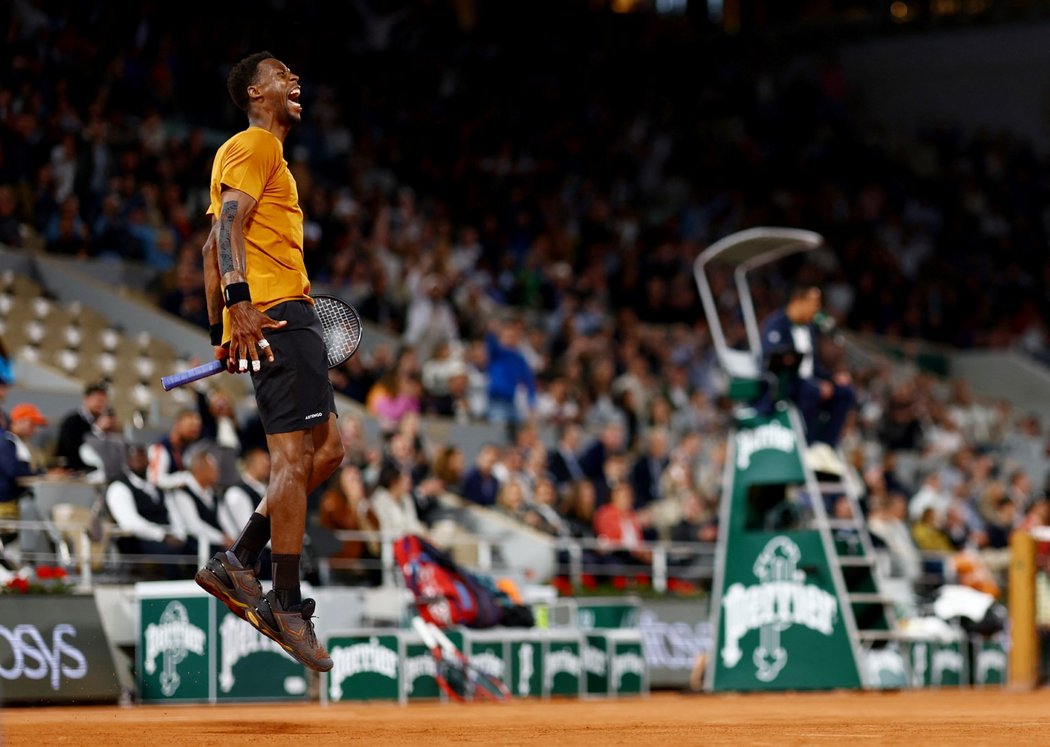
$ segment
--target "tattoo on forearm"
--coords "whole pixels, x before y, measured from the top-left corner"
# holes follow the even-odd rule
[[[218,247],[219,251],[218,262],[220,275],[235,271],[232,242],[233,223],[237,213],[237,204],[233,202],[227,202],[222,205],[219,228]]]

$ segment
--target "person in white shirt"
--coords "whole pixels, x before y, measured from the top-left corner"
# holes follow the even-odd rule
[[[214,491],[219,475],[218,463],[214,456],[204,449],[192,451],[188,457],[189,467],[188,475],[184,483],[172,492],[174,503],[185,524],[187,533],[192,537],[204,540],[213,548],[212,552],[224,550],[233,544],[233,538],[222,530],[218,516],[218,501]]]
[[[438,273],[431,273],[422,278],[416,293],[407,308],[405,328],[403,336],[404,343],[416,350],[421,360],[429,359],[440,343],[455,343],[459,341],[458,325],[453,307],[447,296],[447,281]]]
[[[111,517],[120,530],[132,534],[116,539],[117,546],[122,553],[140,555],[178,555],[195,553],[195,543],[188,540],[185,524],[170,495],[166,494],[146,479],[148,460],[146,447],[133,443],[128,446],[125,469],[122,475],[110,483],[105,492],[105,502]],[[169,578],[178,578],[182,573],[175,564],[163,563],[164,575]]]
[[[952,502],[952,497],[942,490],[940,474],[935,471],[928,474],[923,481],[921,487],[910,500],[908,514],[912,522],[918,521],[927,508],[932,508],[939,523],[943,523],[946,518],[948,510]]]
[[[386,534],[398,537],[409,535],[429,536],[427,528],[419,519],[412,490],[412,479],[409,472],[401,469],[398,465],[388,462],[381,468],[377,485],[370,498],[372,508],[378,520],[380,531]]]
[[[148,480],[163,490],[170,490],[187,484],[190,475],[185,462],[185,451],[200,438],[202,423],[200,413],[191,409],[184,409],[175,415],[170,432],[149,447]]]

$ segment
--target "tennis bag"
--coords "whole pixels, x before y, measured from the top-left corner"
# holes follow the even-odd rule
[[[533,617],[529,607],[515,603],[489,580],[463,569],[444,551],[417,535],[407,535],[394,542],[394,556],[408,589],[412,592],[420,617],[442,628],[457,625],[478,629],[501,625],[517,627],[532,627]]]

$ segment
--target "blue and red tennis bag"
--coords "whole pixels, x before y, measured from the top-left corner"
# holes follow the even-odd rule
[[[460,625],[477,629],[503,625],[530,628],[533,623],[531,610],[515,603],[488,579],[472,573],[461,567],[444,551],[417,535],[407,535],[394,542],[394,555],[408,589],[412,592],[420,617],[441,627]]]

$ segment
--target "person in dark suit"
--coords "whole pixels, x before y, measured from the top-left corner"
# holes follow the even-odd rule
[[[586,477],[578,455],[581,438],[581,429],[578,424],[569,422],[560,429],[557,445],[548,451],[548,469],[559,489],[563,490],[569,485]]]
[[[807,439],[810,444],[821,443],[836,447],[847,416],[856,401],[848,371],[830,371],[821,360],[822,331],[816,320],[821,309],[822,295],[820,288],[810,284],[798,284],[792,288],[787,303],[764,320],[761,330],[763,353],[767,361],[791,359],[797,368],[788,379],[783,395],[795,403],[805,424]]]
[[[106,387],[100,383],[87,385],[80,407],[65,416],[60,426],[55,452],[55,456],[59,464],[72,470],[86,470],[90,469],[81,456],[80,449],[86,436],[96,431],[98,420],[106,413],[108,405],[108,393]]]
[[[607,460],[610,456],[622,453],[625,445],[625,428],[619,421],[611,420],[604,425],[598,435],[584,450],[579,459],[579,463],[583,470],[585,476],[592,481],[601,481],[604,477],[605,465]]]
[[[630,468],[629,479],[632,485],[635,497],[634,506],[639,509],[658,501],[660,497],[660,479],[669,462],[669,437],[666,429],[655,427],[649,429],[645,435],[645,451],[638,455]]]
[[[492,470],[499,458],[499,449],[493,444],[485,444],[478,453],[474,463],[465,474],[460,489],[463,498],[477,505],[491,507],[495,505],[500,486],[500,482]]]

